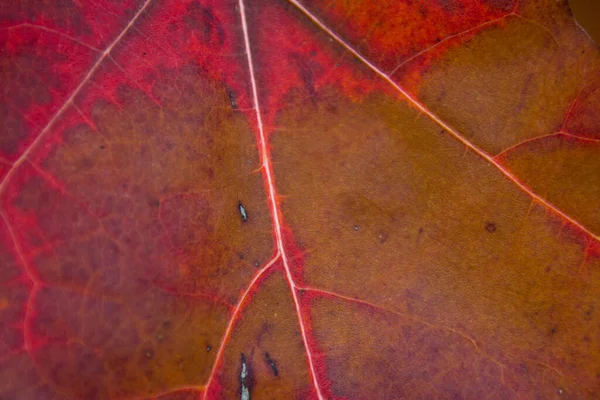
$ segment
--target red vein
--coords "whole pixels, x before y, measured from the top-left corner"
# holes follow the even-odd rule
[[[308,343],[307,333],[304,324],[300,304],[296,290],[296,286],[288,264],[288,260],[283,242],[281,225],[276,197],[276,193],[273,178],[272,166],[269,158],[258,96],[257,84],[255,79],[253,62],[247,23],[246,18],[244,0],[239,0],[239,5],[246,53],[252,90],[253,101],[256,115],[259,134],[260,158],[261,156],[262,166],[268,187],[268,194],[270,205],[278,252],[281,256],[284,268],[286,279],[289,285],[293,300],[301,334],[307,357],[316,393],[319,399],[324,399],[318,380],[311,350]]]
[[[391,76],[399,69],[414,59],[426,53],[448,41],[454,38],[459,37],[474,31],[482,28],[486,26],[494,24],[508,17],[517,15],[513,12],[512,12],[503,16],[480,24],[476,26],[460,32],[450,35],[446,37],[442,40],[429,47],[422,50],[403,61],[392,70],[389,74]]]
[[[23,153],[14,163],[0,183],[0,195],[2,194],[18,168],[28,157],[32,152],[41,142],[49,132],[51,127],[73,102],[75,98],[90,79],[103,62],[109,55],[112,50],[129,30],[135,22],[148,6],[151,0],[146,0],[142,7],[141,7],[127,25],[107,48],[103,51],[101,55],[75,89],[63,104],[51,118],[31,144],[27,148]]]
[[[476,340],[464,333],[458,330],[448,326],[434,324],[418,316],[404,313],[389,309],[371,302],[347,296],[337,293],[310,287],[298,287],[299,290],[316,293],[322,296],[328,296],[337,298],[345,301],[359,304],[384,312],[393,314],[405,318],[409,318],[431,328],[448,331],[453,333],[470,342],[476,351],[492,361],[502,369],[506,367],[500,362],[483,350],[479,345]]]
[[[600,241],[600,237],[589,230],[579,222],[568,215],[557,207],[534,192],[519,180],[513,173],[506,169],[490,155],[469,141],[453,128],[430,110],[423,104],[400,86],[388,75],[372,63],[334,32],[307,9],[297,0],[288,0],[322,30],[352,54],[370,69],[390,84],[411,104],[428,117],[440,126],[453,137],[460,142],[468,149],[472,151],[498,169],[504,176],[515,184],[520,189],[540,204],[547,208],[584,232],[597,241]]]
[[[218,349],[210,375],[204,387],[206,390],[204,393],[204,399],[208,394],[208,390],[213,380],[224,353],[226,343],[228,342],[239,314],[251,291],[260,279],[274,264],[280,257],[279,251],[264,267],[260,269],[258,273],[254,277],[242,295],[238,303],[233,310],[232,314]]]
[[[95,47],[72,36],[54,29],[46,27],[42,25],[27,22],[7,27],[0,28],[0,30],[4,30],[9,31],[14,29],[23,28],[29,28],[36,29],[61,36],[73,41],[96,52],[100,53],[99,49]]]
[[[31,355],[32,347],[31,349],[32,341],[30,327],[31,314],[33,310],[33,303],[39,289],[42,285],[40,281],[29,264],[26,260],[19,242],[16,237],[14,230],[3,210],[0,208],[0,217],[3,221],[14,245],[16,252],[26,274],[32,283],[31,291],[28,296],[23,319],[23,346],[26,352]]]
[[[558,136],[562,136],[586,142],[600,142],[600,139],[583,137],[566,132],[561,131],[553,133],[550,134],[542,135],[524,140],[509,147],[492,157],[496,159],[500,158],[519,147],[536,141],[552,137]]]

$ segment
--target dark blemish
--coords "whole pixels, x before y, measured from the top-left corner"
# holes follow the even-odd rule
[[[354,225],[353,227],[354,231],[358,231],[359,227],[358,225]]]
[[[104,145],[100,145],[99,148],[99,149],[104,150],[105,148],[105,146]]]
[[[149,201],[149,205],[155,207],[159,207],[160,205],[160,201],[156,199],[154,199]]]
[[[244,260],[245,258],[244,254],[240,253],[238,253],[238,257],[240,260]]]
[[[237,105],[235,101],[234,95],[232,91],[228,91],[228,95],[231,105],[233,109],[237,109]]]
[[[142,56],[146,56],[147,53],[146,52],[142,52]]]
[[[198,1],[188,4],[186,15],[183,20],[191,31],[202,32],[204,37],[202,38],[204,42],[212,46],[216,44],[219,48],[223,45],[225,37],[225,31],[221,22],[215,14],[208,8],[203,7]]]
[[[305,290],[304,289],[300,289],[299,292],[300,295],[304,295],[305,294]]]
[[[547,268],[546,266],[545,272],[548,273],[551,271],[551,267],[549,265]]]
[[[293,54],[292,57],[296,62],[298,66],[299,70],[300,77],[304,84],[304,86],[311,98],[311,100],[316,106],[316,101],[315,99],[316,95],[316,91],[314,87],[314,79],[312,70],[306,62],[305,58],[298,54]]]
[[[438,43],[442,40],[439,38],[440,37],[436,38],[436,43]]]
[[[443,128],[440,132],[440,134],[445,134],[446,132],[445,128],[444,130]]]
[[[550,332],[550,335],[554,335],[557,331],[557,328],[555,327],[553,327]]]
[[[420,242],[421,237],[424,231],[424,230],[421,226],[418,230],[418,233],[416,242],[417,246]]]
[[[148,359],[152,359],[154,354],[152,350],[146,350],[145,353],[146,358]]]
[[[585,52],[585,50],[583,50],[582,49],[581,54],[584,54]]]
[[[211,351],[212,347],[211,345],[207,345],[206,347],[206,351],[207,353]]]
[[[246,223],[248,219],[248,215],[247,211],[240,201],[239,203],[238,201],[238,210],[242,219],[242,222]]]
[[[274,376],[278,376],[278,370],[275,362],[270,356],[268,352],[265,352],[265,359],[271,368],[272,372],[273,372]]]
[[[495,232],[497,228],[496,227],[495,223],[491,222],[487,222],[485,226],[486,231],[490,233],[491,233]]]

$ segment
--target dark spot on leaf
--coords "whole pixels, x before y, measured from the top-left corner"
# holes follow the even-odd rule
[[[152,199],[149,201],[149,205],[153,207],[159,207],[160,205],[160,201],[157,199]]]
[[[443,128],[440,132],[440,134],[445,134],[446,132],[445,128],[444,130]]]
[[[353,227],[354,231],[358,231],[359,227],[358,225],[354,225]]]
[[[485,226],[486,231],[490,233],[491,233],[495,232],[497,228],[496,227],[495,223],[491,222],[487,222]]]
[[[553,335],[557,332],[557,328],[556,327],[552,327],[550,333],[551,337]]]
[[[279,375],[277,367],[275,362],[270,356],[268,352],[265,352],[265,359],[268,364],[270,367],[275,377]]]
[[[304,295],[305,294],[305,290],[304,289],[300,289],[299,292],[300,295]]]
[[[146,56],[147,53],[146,52],[142,52],[142,56]]]
[[[207,345],[206,347],[206,351],[207,353],[211,351],[212,347],[211,345]]]
[[[104,145],[100,145],[99,147],[102,151],[103,149],[104,151],[105,147]]]
[[[231,105],[233,109],[237,109],[237,105],[235,101],[235,98],[233,92],[228,90],[228,95]]]

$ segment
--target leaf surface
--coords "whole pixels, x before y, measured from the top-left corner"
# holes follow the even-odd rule
[[[592,399],[600,395],[600,268],[599,49],[576,24],[565,1],[325,1],[317,0],[161,1],[120,2],[30,2],[0,5],[0,79],[2,83],[0,162],[0,399],[232,399],[557,398]]]

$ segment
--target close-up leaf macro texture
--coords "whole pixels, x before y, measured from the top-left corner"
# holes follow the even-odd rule
[[[600,47],[600,6],[557,0],[0,0],[0,400],[175,400],[600,399]]]

